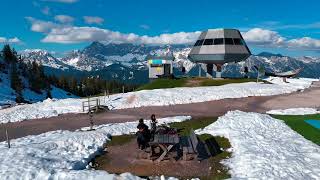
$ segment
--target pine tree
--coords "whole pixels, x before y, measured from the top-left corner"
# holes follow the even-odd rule
[[[8,45],[4,45],[2,52],[2,55],[6,63],[9,64],[13,61],[14,57],[13,57],[14,55],[11,49],[10,45],[6,44]]]
[[[77,94],[78,90],[78,84],[77,80],[73,77],[71,78],[71,82],[69,83],[71,87],[70,86],[71,91],[73,94]]]
[[[19,72],[17,70],[16,63],[12,63],[11,66],[10,76],[11,84],[11,88],[15,90],[17,94],[16,98],[16,102],[20,103],[24,101],[22,93],[23,87],[22,81],[21,80],[19,76]]]

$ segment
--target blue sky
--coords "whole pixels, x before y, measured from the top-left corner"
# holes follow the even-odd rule
[[[320,56],[320,17],[319,12],[320,2],[315,0],[306,1],[281,1],[271,0],[265,1],[249,0],[245,1],[233,0],[226,1],[200,0],[195,1],[183,0],[176,1],[170,0],[155,1],[145,0],[109,1],[103,0],[4,0],[1,3],[0,20],[1,24],[0,33],[0,43],[11,43],[18,50],[38,48],[61,53],[75,49],[80,49],[94,41],[98,40],[112,42],[128,42],[150,44],[193,44],[200,31],[210,28],[236,28],[240,29],[253,53],[258,53],[262,51],[266,51],[288,55],[299,56],[307,55]]]

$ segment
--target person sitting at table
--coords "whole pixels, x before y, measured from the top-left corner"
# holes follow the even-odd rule
[[[151,124],[150,122],[151,130],[151,134],[152,138],[151,136],[152,140],[156,131],[157,123],[158,123],[156,119],[155,114],[152,114],[151,117]]]
[[[145,124],[143,119],[141,118],[139,121],[139,123],[137,127],[138,131],[136,134],[137,138],[138,148],[141,149],[145,149],[147,147],[148,143],[150,140],[151,134],[150,136],[150,131],[147,125]]]

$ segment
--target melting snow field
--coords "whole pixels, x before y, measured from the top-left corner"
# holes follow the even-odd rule
[[[202,134],[206,133],[217,136],[222,136],[228,138],[231,144],[233,153],[231,158],[223,161],[223,163],[231,169],[230,172],[233,179],[246,179],[250,178],[259,179],[320,179],[320,147],[307,140],[287,126],[283,121],[272,118],[268,115],[256,113],[249,113],[238,111],[232,111],[221,117],[214,123],[201,130],[197,130],[197,133]]]
[[[305,115],[318,114],[320,113],[317,109],[313,108],[291,108],[289,109],[285,109],[271,110],[266,112],[267,114],[280,115]]]
[[[109,135],[116,135],[127,134],[136,132],[137,122],[128,122],[126,123],[122,123],[108,124],[95,127],[96,131],[88,131],[80,130],[75,132],[67,131],[54,131],[34,136],[29,136],[17,139],[11,141],[12,148],[8,149],[5,142],[0,142],[0,175],[1,179],[73,179],[114,179],[115,177],[118,179],[141,179],[128,173],[118,176],[110,174],[104,171],[89,170],[85,168],[89,162],[101,149],[107,140]],[[175,117],[158,119],[160,124],[174,122],[179,122],[187,120],[191,118],[190,116],[179,116]]]
[[[217,100],[228,98],[239,98],[251,96],[266,96],[290,93],[310,87],[312,81],[316,81],[316,79],[308,79],[304,78],[298,79],[288,79],[288,83],[284,83],[280,78],[270,78],[266,80],[275,84],[255,83],[254,82],[235,84],[230,84],[221,86],[201,87],[194,87],[190,88],[186,87],[179,88],[165,89],[145,90],[121,94],[112,95],[108,98],[100,97],[101,103],[106,105],[111,109],[121,109],[148,106],[165,106],[179,104],[185,104]],[[12,108],[0,110],[0,123],[13,122],[22,121],[28,119],[36,119],[56,116],[60,114],[71,113],[82,113],[82,103],[86,99],[65,99],[63,100],[46,100],[39,103],[17,106]]]

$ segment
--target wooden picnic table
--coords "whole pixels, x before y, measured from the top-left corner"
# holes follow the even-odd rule
[[[162,161],[164,158],[170,151],[175,145],[179,144],[179,138],[178,134],[155,134],[154,137],[153,141],[149,142],[150,148],[151,146],[150,157],[152,156],[154,152],[153,148],[156,147],[160,147],[163,151],[163,153],[155,160],[158,162]]]

